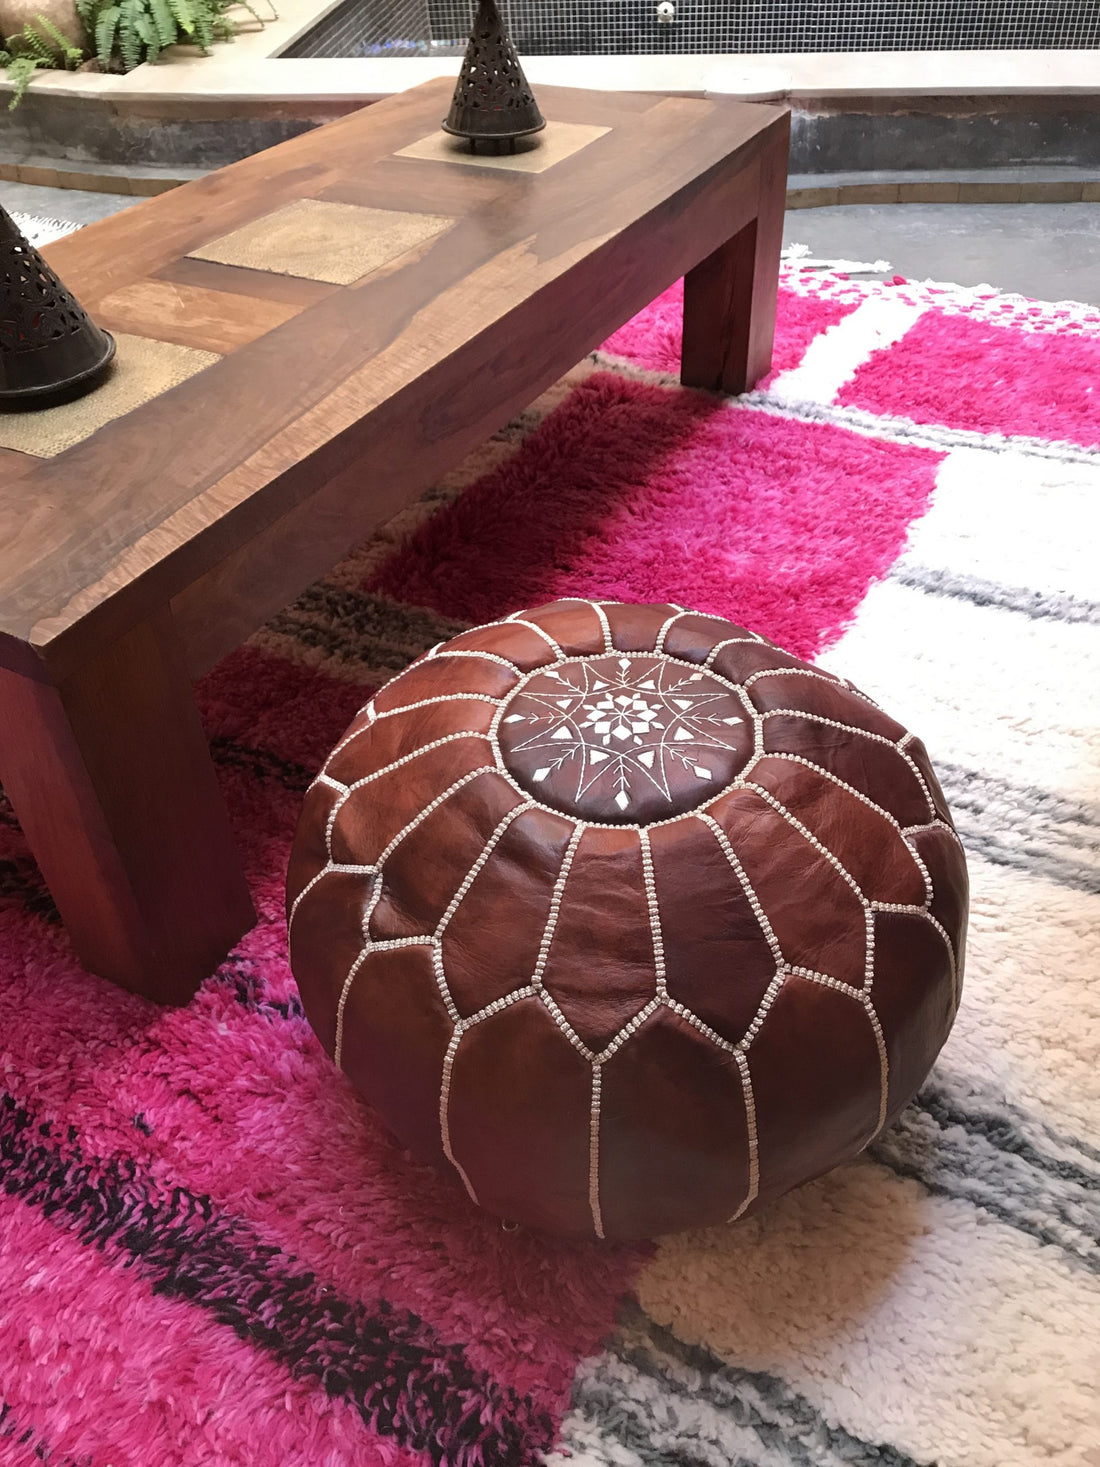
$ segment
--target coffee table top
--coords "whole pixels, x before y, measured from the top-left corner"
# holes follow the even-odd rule
[[[633,230],[640,243],[638,279],[601,284],[622,294],[623,318],[645,303],[645,244],[675,231],[680,207],[733,161],[742,169],[785,122],[785,110],[730,101],[540,88],[537,99],[550,124],[537,152],[504,159],[441,154],[438,128],[454,84],[441,79],[382,102],[79,231],[44,251],[62,279],[100,324],[120,336],[119,360],[135,363],[126,390],[165,389],[82,439],[48,458],[0,447],[0,662],[25,667],[28,645],[47,660],[93,620],[99,635],[124,628],[176,594],[355,461],[382,473],[409,435],[445,435],[448,412],[470,412],[470,392],[509,371],[509,352],[552,351],[563,276],[577,276],[571,311],[581,319],[592,308],[601,251]],[[59,447],[77,410],[91,412],[94,397],[54,412]]]

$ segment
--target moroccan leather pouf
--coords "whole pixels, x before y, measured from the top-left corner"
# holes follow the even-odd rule
[[[501,1217],[557,1233],[631,1239],[736,1218],[860,1152],[914,1095],[948,1034],[958,1002],[967,906],[966,862],[923,745],[859,691],[727,621],[678,608],[567,600],[515,615],[436,647],[388,684],[358,715],[307,794],[288,878],[292,962],[308,1017],[326,1049],[414,1155],[455,1171],[474,1200]]]

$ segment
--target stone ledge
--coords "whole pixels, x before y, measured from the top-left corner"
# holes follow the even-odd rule
[[[1050,185],[1026,195],[1012,192],[1022,179],[992,176],[990,168],[1054,164],[1100,171],[1100,52],[894,53],[799,57],[528,57],[524,63],[534,87],[553,84],[788,101],[792,104],[792,169],[814,175],[818,190],[842,186],[821,176],[858,171],[865,201],[951,202],[953,189],[913,194],[898,175],[935,157],[943,170],[980,169],[982,194],[960,192],[960,201],[1070,201],[1084,196],[1059,186],[1076,180],[1032,180]],[[291,0],[289,20],[244,35],[205,58],[177,47],[167,60],[118,77],[85,72],[39,74],[4,130],[0,156],[6,165],[57,172],[66,185],[116,190],[119,186],[136,193],[157,192],[173,178],[225,165],[388,94],[458,70],[456,58],[280,59],[267,53],[307,27],[333,0]],[[31,182],[24,173],[0,175]]]
[[[905,203],[938,204],[1097,202],[1100,197],[1100,169],[1011,169],[874,172],[862,175],[852,172],[831,175],[795,174],[788,179],[787,208],[792,209],[858,204]]]
[[[136,197],[148,197],[167,191],[195,178],[202,177],[205,169],[140,170],[136,173],[118,165],[99,165],[94,168],[76,168],[63,161],[20,162],[0,158],[0,180],[36,186],[94,192],[130,194]]]
[[[1022,169],[970,170],[962,173],[947,171],[817,175],[810,174],[790,175],[786,200],[788,210],[859,204],[942,204],[1100,202],[1100,170]],[[204,175],[205,169],[128,169],[122,165],[99,165],[85,169],[59,160],[10,161],[0,157],[0,181],[83,191],[153,196]]]
[[[738,56],[539,56],[522,58],[533,85],[567,85],[592,88],[738,96],[748,100],[789,100],[806,109],[858,99],[891,102],[916,99],[1016,97],[1100,98],[1100,51],[903,52]],[[203,58],[193,48],[173,47],[160,61],[120,76],[83,72],[44,72],[32,81],[32,92],[107,99],[116,107],[138,106],[151,99],[181,103],[217,100],[236,104],[299,101],[366,103],[439,76],[457,74],[457,58],[279,58],[278,54],[332,8],[336,0],[289,0],[279,5],[281,19],[261,29],[243,29],[234,42]],[[11,93],[11,82],[1,78],[0,93]]]

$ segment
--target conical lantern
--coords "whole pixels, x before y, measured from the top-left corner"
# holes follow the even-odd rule
[[[29,407],[77,396],[94,386],[115,355],[115,341],[96,325],[0,206],[0,405]]]
[[[497,152],[504,144],[514,149],[515,139],[538,132],[546,126],[526,79],[514,47],[507,34],[496,0],[479,0],[479,6],[448,116],[442,125],[447,133],[469,139],[474,150],[480,140],[494,145]]]

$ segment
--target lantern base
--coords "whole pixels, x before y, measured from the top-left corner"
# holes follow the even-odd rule
[[[14,388],[0,386],[0,408],[32,410],[55,406],[77,399],[96,387],[114,359],[117,350],[115,339],[108,331],[98,331],[103,339],[103,349],[97,360],[60,382],[47,382]]]
[[[484,145],[483,150],[487,155],[515,154],[517,140],[534,135],[544,130],[546,126],[545,120],[541,120],[538,124],[512,132],[498,133],[475,133],[462,130],[450,124],[448,119],[441,124],[443,131],[452,136],[465,139],[470,142],[470,151],[476,153],[479,149],[478,144]]]

